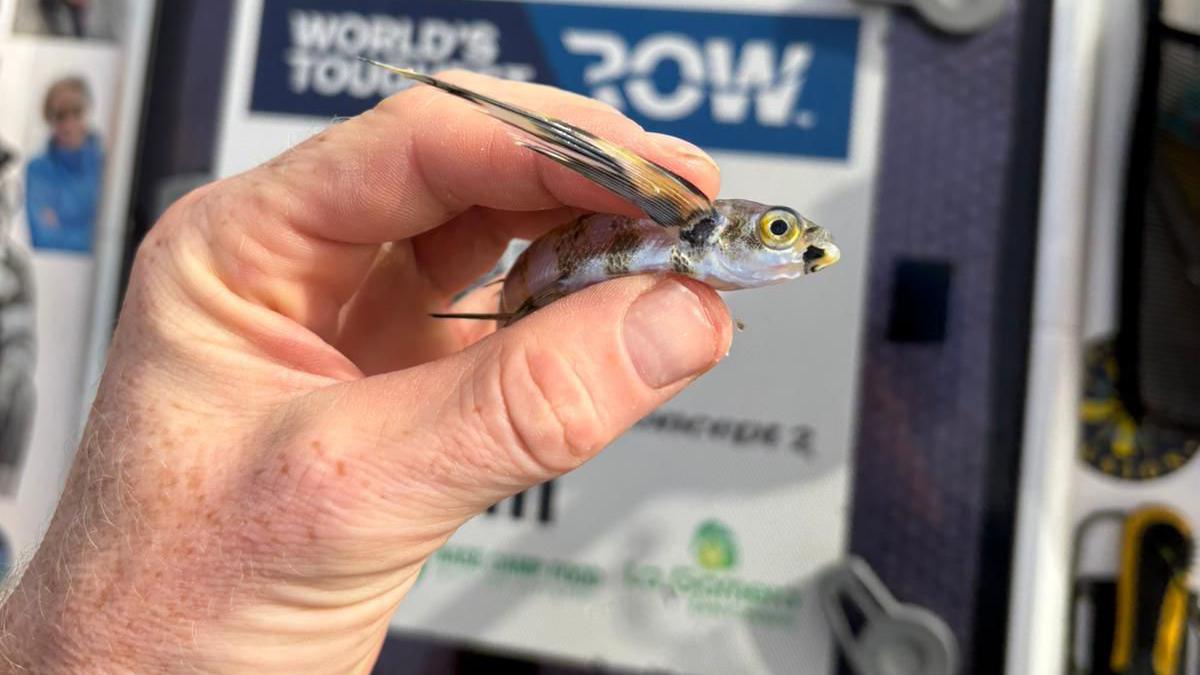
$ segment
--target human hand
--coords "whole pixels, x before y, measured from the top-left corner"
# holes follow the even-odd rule
[[[515,144],[502,124],[432,88],[414,88],[353,119],[336,125],[259,168],[198,190],[173,206],[142,243],[86,434],[46,538],[0,613],[0,655],[33,671],[368,672],[392,614],[428,556],[468,519],[513,493],[572,470],[719,360],[730,342],[730,319],[718,295],[698,282],[670,277],[628,277],[583,290],[493,334],[492,325],[427,317],[494,264],[511,237],[533,237],[569,219],[576,209],[631,213],[629,205]],[[645,133],[610,107],[552,89],[456,72],[450,78],[476,90],[571,121],[657,160],[715,195],[719,176],[710,161],[688,144]],[[494,311],[496,287],[470,295],[456,310]]]

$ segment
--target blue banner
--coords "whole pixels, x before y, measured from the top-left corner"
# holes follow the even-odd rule
[[[546,83],[598,98],[615,106],[648,129],[680,136],[707,148],[832,158],[847,157],[860,23],[858,18],[752,14],[468,0],[265,0],[251,105],[252,111],[329,117],[357,114],[385,96],[408,85],[402,79],[356,60],[359,55],[427,72],[462,67],[510,79]]]

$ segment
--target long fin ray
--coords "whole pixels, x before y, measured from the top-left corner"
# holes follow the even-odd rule
[[[498,312],[496,313],[429,313],[430,318],[447,319],[489,320],[502,321],[507,321],[513,318],[514,313],[506,313]]]
[[[661,225],[669,227],[687,227],[698,221],[715,216],[715,210],[710,200],[691,182],[674,172],[629,150],[564,121],[545,116],[412,70],[389,65],[364,57],[358,57],[363,61],[415,81],[432,86],[482,107],[490,115],[532,137],[533,141],[522,144],[587,178],[632,203]]]

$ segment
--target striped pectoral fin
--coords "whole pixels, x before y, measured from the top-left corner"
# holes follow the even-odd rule
[[[562,143],[555,139],[526,130],[534,139],[519,139],[518,144],[542,155],[598,184],[635,205],[661,226],[680,227],[712,215],[714,211],[713,205],[692,183],[671,171],[624,148],[594,136],[583,130],[561,123],[573,131],[574,137],[588,140],[587,145]]]
[[[589,179],[634,204],[662,226],[685,227],[716,215],[710,200],[691,182],[670,170],[627,149],[572,124],[527,110],[414,71],[359,57],[365,61],[407,78],[432,86],[482,107],[488,114],[517,129],[529,138],[522,137],[521,144]]]

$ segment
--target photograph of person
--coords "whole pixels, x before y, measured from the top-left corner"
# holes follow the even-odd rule
[[[121,23],[124,0],[19,0],[13,32],[19,33],[85,39],[116,40]]]
[[[26,212],[32,245],[35,249],[87,253],[91,251],[93,233],[100,193],[105,152],[98,134],[90,125],[91,97],[87,84],[81,77],[69,76],[53,82],[44,95],[42,111],[51,133],[44,151],[30,159],[26,174]]]
[[[26,249],[13,239],[11,229],[19,207],[16,198],[17,154],[0,141],[0,494],[11,494],[16,486],[18,475],[31,435],[35,400],[33,378],[35,353],[32,262]],[[0,575],[4,564],[0,559]]]
[[[1,531],[0,533],[0,583],[6,578],[12,566],[12,556],[10,546],[7,539]]]

